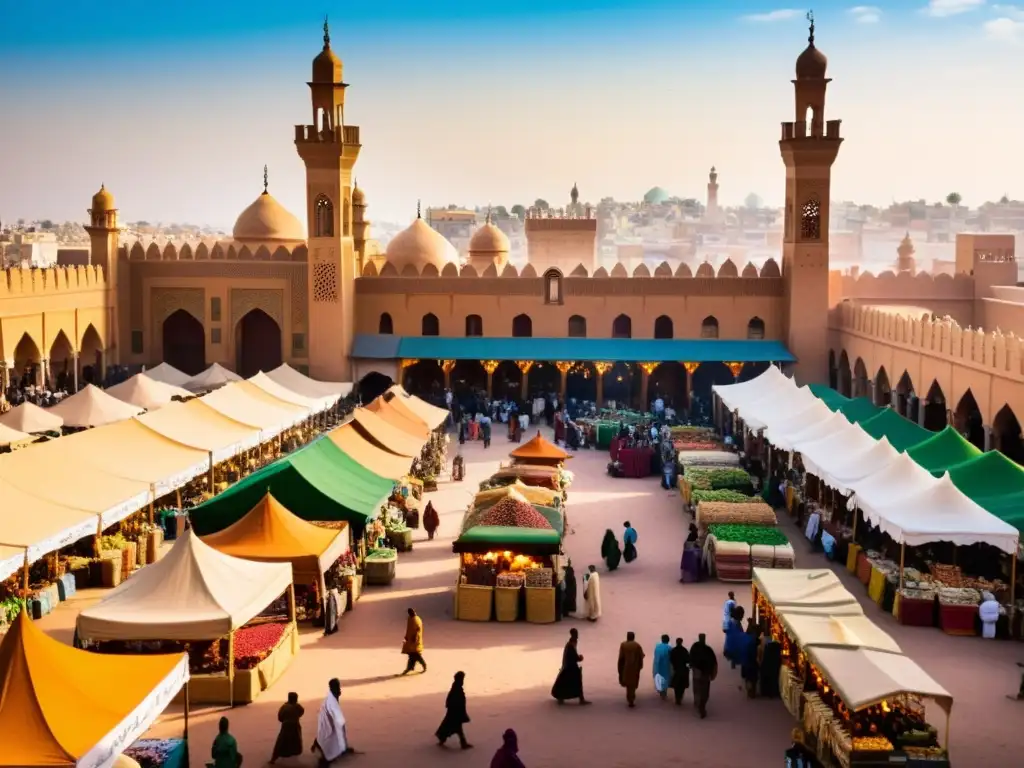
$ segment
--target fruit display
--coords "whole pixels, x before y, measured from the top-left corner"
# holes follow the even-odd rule
[[[236,631],[234,637],[234,656],[236,669],[251,669],[255,667],[269,655],[279,643],[288,625],[281,623],[266,623],[244,627]]]
[[[677,450],[677,462],[681,468],[732,468],[739,467],[739,458],[738,454],[716,449],[712,450]]]
[[[526,573],[522,572],[513,572],[508,571],[497,574],[496,586],[500,587],[511,588],[516,588],[524,586],[526,579]]]
[[[711,490],[728,489],[752,492],[751,478],[746,471],[736,468],[716,468],[692,467],[685,470],[684,477],[694,489]]]
[[[391,560],[397,559],[397,551],[390,548],[376,548],[368,551],[366,557],[366,561],[372,561],[385,562]]]
[[[549,568],[533,568],[525,571],[525,586],[533,588],[551,588],[553,585],[553,569]]]
[[[780,546],[789,543],[788,539],[780,529],[774,526],[719,523],[713,523],[708,526],[708,533],[714,536],[719,541],[742,542],[752,545]]]
[[[752,501],[744,503],[700,502],[696,508],[696,522],[699,528],[706,528],[713,524],[731,524],[773,526],[777,525],[777,519],[774,510],[767,504],[761,501]]]
[[[545,517],[525,500],[508,497],[503,499],[480,515],[477,524],[487,526],[498,526],[541,529],[548,529],[552,527]]]
[[[878,735],[872,736],[859,736],[854,738],[852,744],[853,751],[860,752],[889,752],[894,751],[894,747],[888,738]]]
[[[742,503],[748,503],[752,501],[752,497],[737,491],[727,489],[713,490],[694,489],[691,494],[691,503],[696,504],[700,502]]]

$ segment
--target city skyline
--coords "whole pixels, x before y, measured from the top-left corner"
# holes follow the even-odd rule
[[[555,11],[533,2],[486,10],[455,1],[427,9],[404,2],[385,8],[347,9],[334,2],[302,3],[283,9],[270,4],[229,1],[210,11],[194,2],[140,12],[113,1],[111,19],[78,2],[55,21],[27,7],[12,9],[11,26],[22,33],[0,52],[0,88],[9,98],[2,162],[12,183],[0,189],[0,217],[83,220],[89,197],[102,182],[115,194],[125,220],[175,221],[226,227],[262,190],[262,165],[270,166],[270,190],[290,211],[302,213],[304,189],[303,167],[293,147],[293,125],[308,121],[309,63],[319,50],[323,11],[330,13],[332,45],[345,64],[348,121],[361,126],[364,147],[355,174],[368,199],[370,219],[404,222],[415,216],[415,204],[530,204],[537,196],[561,206],[575,181],[584,200],[637,200],[654,184],[677,196],[703,199],[709,167],[719,168],[722,204],[738,205],[753,191],[769,205],[780,205],[785,175],[778,151],[779,122],[792,119],[793,61],[806,44],[806,10],[735,1],[713,11],[655,1],[627,5],[615,0],[567,1]],[[1007,97],[1022,56],[1024,9],[974,0],[934,0],[930,3],[816,4],[817,45],[829,58],[828,119],[843,119],[844,152],[834,171],[833,199],[882,205],[904,199],[939,200],[956,190],[967,206],[1017,195],[1024,159],[1009,151],[1021,110]]]

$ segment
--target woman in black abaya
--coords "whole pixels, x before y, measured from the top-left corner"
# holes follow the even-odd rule
[[[571,560],[568,560],[563,576],[564,590],[562,601],[562,616],[568,616],[577,610],[577,584],[574,570],[571,564]]]
[[[469,749],[473,746],[467,742],[463,729],[464,724],[470,722],[467,712],[466,696],[463,688],[465,673],[460,671],[454,675],[454,680],[445,702],[446,714],[435,734],[438,740],[439,746],[444,746],[448,738],[457,735],[462,749]]]
[[[551,691],[552,697],[556,699],[559,704],[563,704],[566,700],[578,698],[581,705],[585,705],[590,703],[584,698],[581,663],[584,658],[578,652],[578,630],[574,628],[570,630],[570,638],[565,647],[563,653],[562,666]]]

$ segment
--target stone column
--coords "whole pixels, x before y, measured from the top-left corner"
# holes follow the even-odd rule
[[[596,388],[596,407],[599,412],[603,405],[604,386],[603,377],[612,367],[612,363],[602,362],[595,362],[594,365],[597,375]]]
[[[491,360],[487,361],[483,361],[482,364],[487,375],[487,392],[489,400],[493,398],[493,374],[499,365],[498,361]]]
[[[39,364],[37,374],[37,386],[40,386],[46,389],[48,385],[48,378],[50,374],[49,365],[49,358],[42,358]]]
[[[693,395],[693,377],[700,364],[699,362],[683,362],[682,364],[687,375],[686,388],[686,394],[687,398],[686,405],[687,414],[691,411]],[[712,390],[713,404],[713,412],[715,413],[716,423],[721,428],[721,417],[720,410],[715,410],[716,408],[720,409],[721,403]]]
[[[79,387],[79,352],[74,352],[72,357],[73,371],[73,386],[74,392],[77,392]]]
[[[983,425],[984,439],[984,451],[987,452],[992,450],[993,446],[993,427],[987,425]]]
[[[923,428],[925,424],[925,412],[928,401],[924,399],[920,399],[918,402],[918,425]]]
[[[572,364],[571,362],[565,361],[557,361],[555,364],[560,374],[560,404],[564,404],[566,398],[567,386],[567,376]]]
[[[878,390],[878,384],[876,380],[870,380],[869,383],[870,387],[870,391],[871,403],[874,405],[879,405]]]
[[[10,372],[13,366],[13,364],[8,361],[0,361],[0,393],[5,395],[10,383]]]
[[[659,362],[646,362],[638,364],[642,371],[641,390],[641,406],[640,411],[645,413],[648,406],[649,396],[649,377],[658,366]]]

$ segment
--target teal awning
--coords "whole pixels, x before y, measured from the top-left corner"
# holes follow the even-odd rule
[[[367,359],[506,360],[640,362],[796,362],[795,358],[781,341],[771,340],[558,338],[510,337],[442,337],[438,336],[406,337],[362,334],[355,337],[352,357]]]

